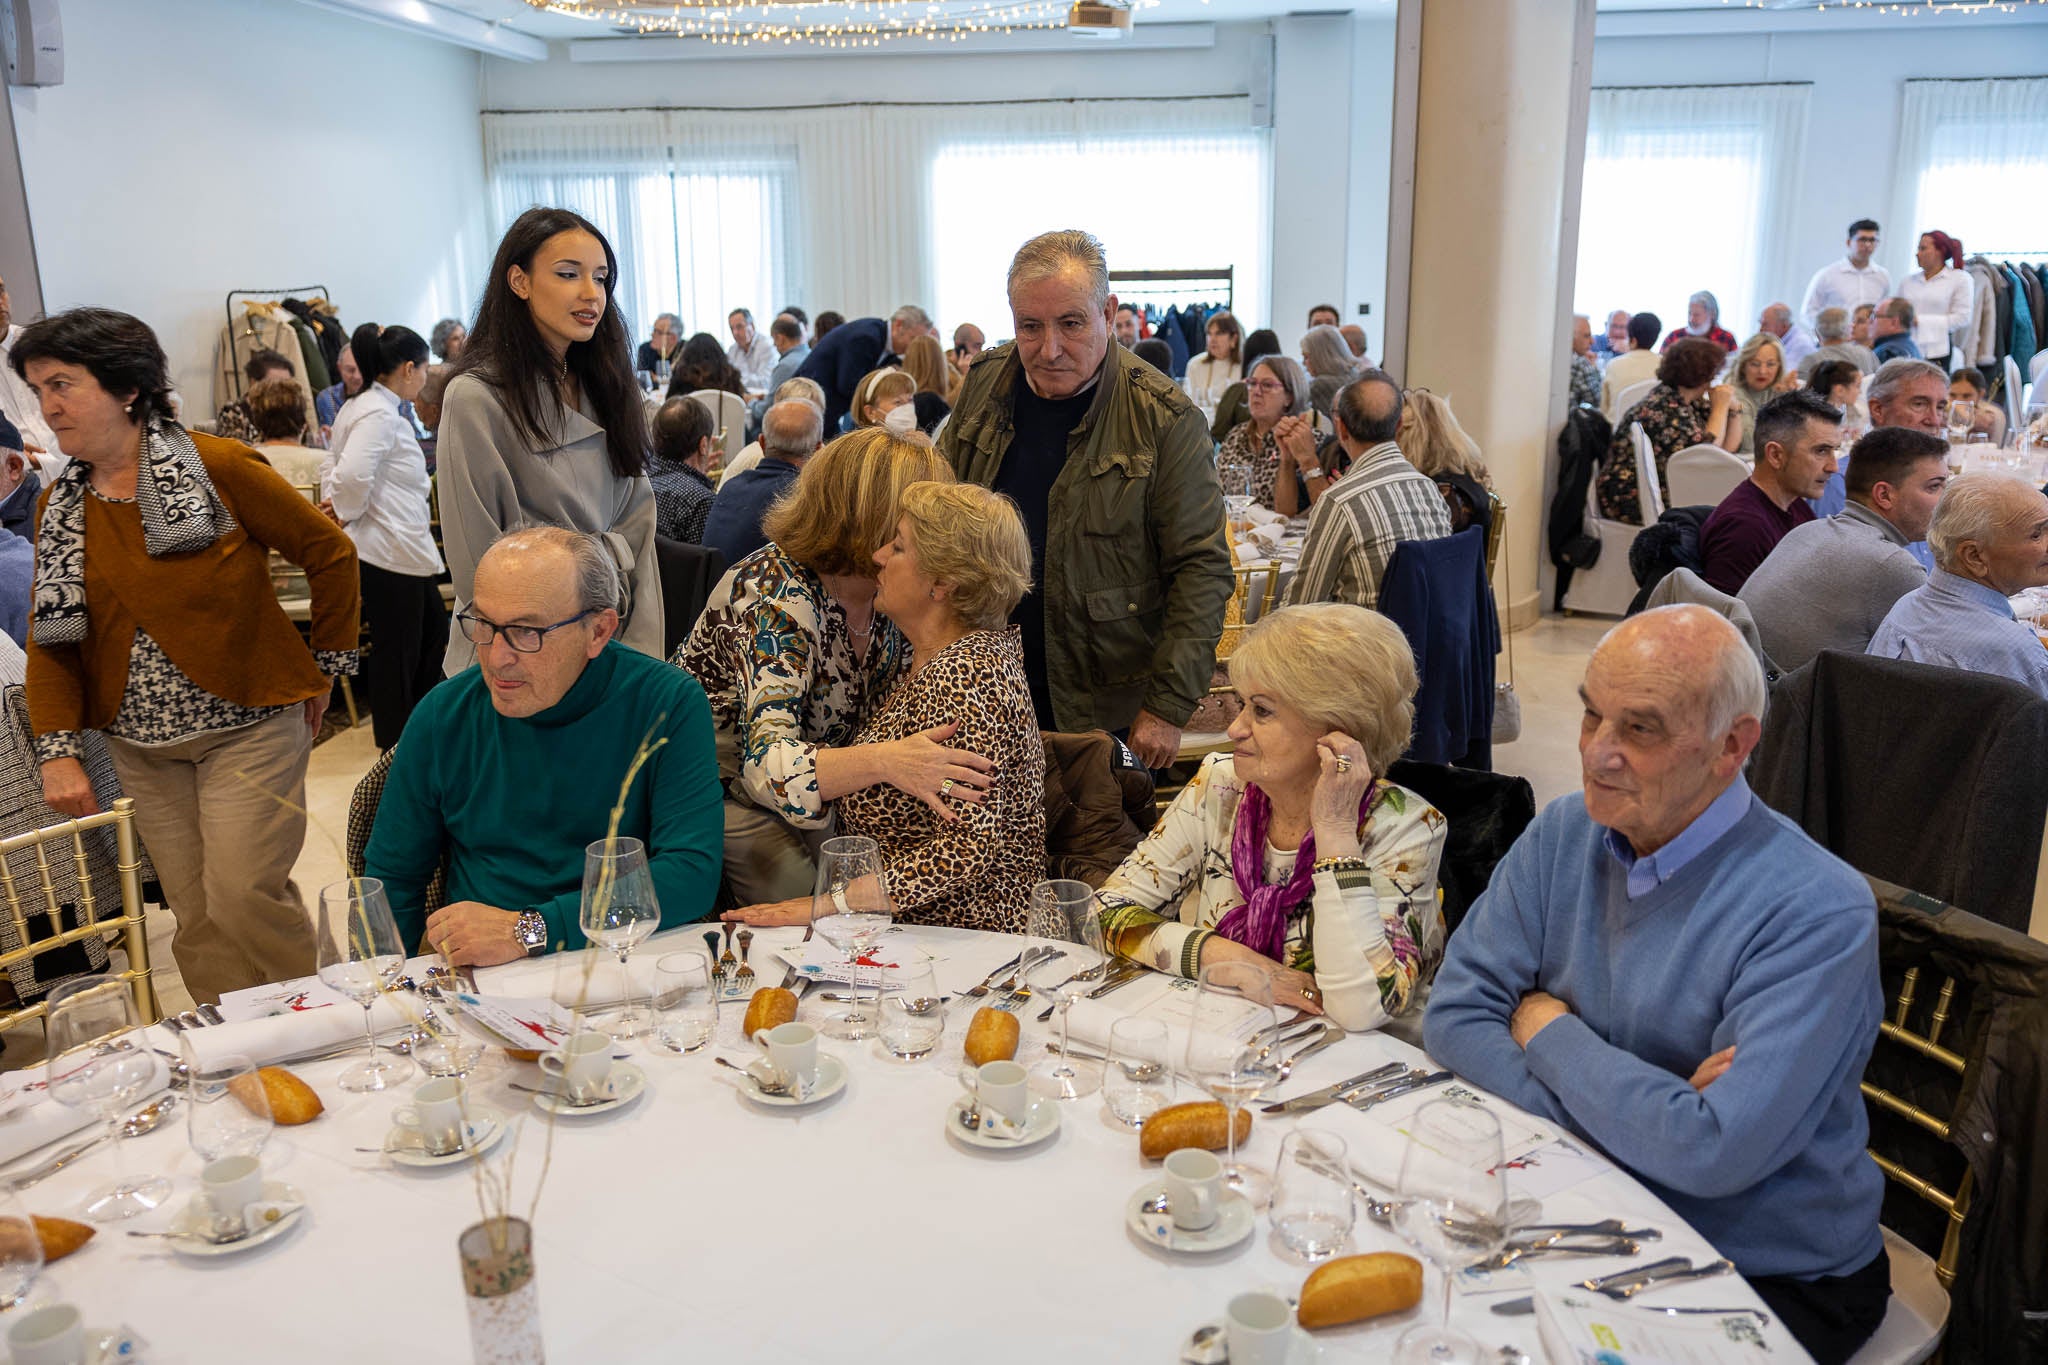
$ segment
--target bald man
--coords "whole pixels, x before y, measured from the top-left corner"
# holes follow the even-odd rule
[[[1582,793],[1555,800],[1514,845],[1448,948],[1426,1012],[1425,1046],[1446,1067],[1589,1140],[1651,1188],[1732,1262],[1818,1362],[1845,1361],[1883,1320],[1890,1275],[1877,1223],[1884,1179],[1866,1155],[1867,1121],[1858,1086],[1881,1015],[1874,895],[1863,878],[1753,796],[1740,774],[1759,737],[1766,690],[1758,661],[1724,617],[1699,606],[1648,610],[1612,630],[1590,658],[1582,687]]]
[[[2009,677],[2048,698],[2048,657],[2031,626],[2017,621],[2008,599],[2024,589],[2048,583],[2048,498],[2030,483],[2009,475],[1977,474],[1949,479],[1934,512],[1927,536],[1935,564],[1927,583],[1895,602],[1869,643],[1868,654]]]

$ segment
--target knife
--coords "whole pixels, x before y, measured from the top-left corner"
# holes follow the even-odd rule
[[[1679,1269],[1690,1270],[1692,1266],[1690,1259],[1682,1256],[1667,1258],[1602,1277],[1579,1282],[1577,1287],[1603,1293],[1615,1289],[1653,1280],[1668,1272]]]
[[[964,998],[978,998],[985,997],[997,982],[1020,965],[1023,955],[1020,951],[1020,954],[1010,959],[994,970],[978,985],[964,993]]]
[[[1260,1111],[1269,1114],[1306,1112],[1320,1108],[1341,1098],[1348,1092],[1367,1087],[1408,1073],[1404,1063],[1395,1062],[1295,1098],[1265,1106]]]
[[[103,1131],[93,1137],[67,1149],[20,1173],[6,1177],[6,1184],[16,1190],[24,1189],[52,1175],[106,1140],[107,1134]]]
[[[1344,1101],[1356,1110],[1363,1112],[1390,1099],[1447,1082],[1454,1078],[1448,1070],[1420,1075],[1411,1074],[1409,1078],[1368,1094],[1349,1097]]]
[[[1122,963],[1115,969],[1111,979],[1087,992],[1085,998],[1090,999],[1097,999],[1149,975],[1149,969],[1130,963]]]

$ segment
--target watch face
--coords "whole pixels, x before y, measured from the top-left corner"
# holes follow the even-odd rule
[[[521,915],[516,927],[516,934],[521,943],[529,949],[545,946],[547,930],[545,919],[537,915],[529,916]]]

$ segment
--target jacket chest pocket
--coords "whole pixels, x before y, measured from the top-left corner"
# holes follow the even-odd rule
[[[1114,687],[1150,677],[1152,648],[1162,629],[1165,589],[1155,576],[1141,580],[1087,591],[1083,598],[1087,614],[1094,681]]]

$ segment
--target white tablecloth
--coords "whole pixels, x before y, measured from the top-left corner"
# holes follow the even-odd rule
[[[943,1053],[916,1064],[891,1063],[870,1042],[825,1044],[851,1066],[847,1091],[811,1110],[768,1110],[750,1103],[706,1053],[681,1058],[632,1047],[652,1085],[632,1107],[558,1124],[537,1223],[536,1261],[548,1358],[553,1362],[792,1361],[1172,1362],[1186,1334],[1247,1288],[1295,1292],[1307,1272],[1276,1255],[1264,1214],[1252,1239],[1209,1257],[1174,1256],[1142,1243],[1124,1227],[1124,1201],[1158,1172],[1138,1156],[1135,1134],[1108,1121],[1098,1095],[1062,1106],[1062,1131],[1041,1147],[995,1154],[956,1143],[945,1129],[969,1009],[952,1007]],[[278,1130],[264,1154],[268,1176],[298,1185],[310,1204],[301,1227],[244,1255],[196,1262],[124,1231],[167,1223],[165,1213],[106,1228],[81,1252],[48,1272],[60,1297],[80,1305],[89,1324],[127,1322],[152,1343],[151,1361],[199,1365],[261,1360],[459,1361],[470,1358],[455,1239],[479,1214],[470,1168],[409,1170],[353,1148],[378,1146],[416,1077],[394,1094],[348,1095],[334,1083],[345,1058],[297,1066],[328,1107],[312,1125]],[[1713,1252],[1638,1183],[1601,1161],[1544,1148],[1510,1179],[1541,1194],[1549,1217],[1622,1216],[1664,1229],[1638,1260]],[[525,1120],[490,1159],[499,1163],[517,1141],[515,1211],[527,1211],[549,1136],[545,1118],[505,1082],[537,1080],[537,1068],[494,1056],[472,1081],[473,1097]],[[1015,940],[957,930],[908,931],[937,954],[941,988],[964,990],[1016,950]],[[1421,1061],[1417,1050],[1377,1033],[1351,1037],[1307,1062],[1278,1094],[1294,1095],[1394,1059]],[[1405,1327],[1438,1311],[1434,1269],[1418,1312],[1319,1335],[1324,1362],[1382,1362]],[[180,1122],[124,1145],[125,1169],[171,1175],[179,1205],[195,1191],[199,1162]],[[31,1211],[65,1215],[115,1168],[101,1151],[29,1191]],[[1493,1316],[1479,1296],[1460,1296],[1455,1314],[1488,1348],[1512,1344],[1544,1360],[1534,1318]],[[1748,1305],[1758,1301],[1732,1276],[1657,1292],[1657,1304]],[[1269,1164],[1294,1119],[1259,1117],[1245,1154]],[[1558,1286],[1628,1261],[1539,1262],[1534,1274]],[[759,931],[753,958],[766,983],[780,980],[771,952],[797,930]],[[737,1007],[727,1007],[715,1052],[745,1061]],[[1364,1149],[1366,1115],[1325,1113],[1302,1122],[1346,1129]],[[1360,1213],[1357,1250],[1406,1249]],[[1024,1057],[1035,1061],[1053,1030],[1026,1011]],[[1775,1321],[1767,1332],[1775,1362],[1806,1358]],[[1392,1134],[1360,1165],[1391,1182]],[[687,929],[646,944],[635,957],[699,942]],[[812,994],[801,1010],[805,1020],[839,1009]]]

